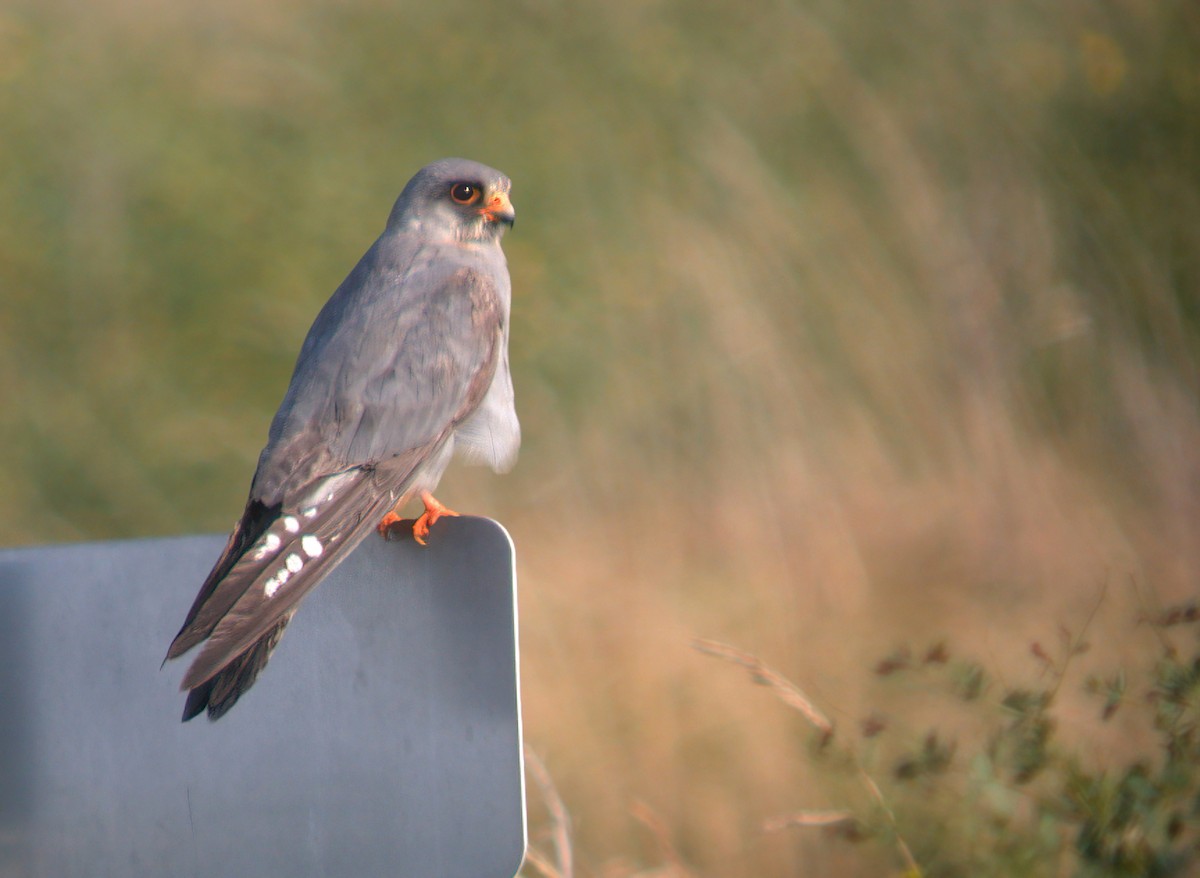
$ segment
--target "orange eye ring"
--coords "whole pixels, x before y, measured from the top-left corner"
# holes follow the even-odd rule
[[[473,204],[479,200],[482,194],[481,187],[472,183],[460,182],[452,185],[450,189],[450,196],[457,204],[468,205]]]

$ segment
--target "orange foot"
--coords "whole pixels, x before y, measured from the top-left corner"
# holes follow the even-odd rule
[[[380,521],[376,529],[379,535],[385,539],[390,539],[392,526],[403,520],[394,510],[388,512]]]
[[[429,491],[422,491],[419,496],[425,507],[425,512],[413,522],[412,529],[414,538],[420,545],[426,545],[425,540],[429,533],[431,527],[441,516],[451,516],[458,517],[458,513],[444,506]],[[377,527],[377,532],[386,539],[390,538],[394,525],[408,520],[402,518],[396,511],[392,510],[383,517]]]
[[[428,491],[421,491],[420,497],[425,507],[425,511],[416,521],[413,526],[413,534],[416,541],[422,545],[426,545],[424,538],[429,534],[430,528],[440,517],[445,516],[458,517],[459,513],[444,506]]]

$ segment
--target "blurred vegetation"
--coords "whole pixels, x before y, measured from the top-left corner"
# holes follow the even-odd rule
[[[687,648],[696,635],[739,644],[770,659],[844,718],[888,710],[897,693],[858,674],[893,643],[946,639],[951,653],[986,651],[988,672],[1026,690],[1027,642],[1088,611],[1105,581],[1109,596],[1090,630],[1105,646],[1075,660],[1101,674],[1142,666],[1148,650],[1127,623],[1148,602],[1177,603],[1195,594],[1200,547],[1200,8],[1190,1],[957,4],[946,0],[592,3],[185,2],[6,0],[0,21],[0,538],[8,545],[223,530],[237,517],[271,416],[311,317],[379,231],[399,187],[425,161],[457,153],[495,165],[512,176],[519,223],[505,241],[515,287],[512,355],[525,440],[518,470],[504,478],[458,469],[442,485],[448,504],[503,519],[520,546],[525,727],[574,818],[577,859],[596,875],[621,875],[660,858],[660,835],[701,875],[878,874],[875,862],[818,835],[757,832],[820,778],[790,755],[796,729]],[[1086,763],[1146,742],[1122,710],[1095,735],[1089,696],[1062,692],[1052,705],[1053,741]],[[183,608],[195,584],[178,584]]]
[[[838,731],[798,688],[749,655],[714,642],[696,642],[700,651],[747,667],[754,681],[769,687],[786,703],[799,710],[813,730],[804,755],[825,773],[825,787],[851,808],[795,811],[764,820],[763,833],[823,831],[829,838],[866,848],[863,858],[876,863],[876,875],[899,869],[906,876],[1122,876],[1144,878],[1193,874],[1200,857],[1200,653],[1193,630],[1186,639],[1171,635],[1170,628],[1200,620],[1194,601],[1139,619],[1143,634],[1151,630],[1157,658],[1127,674],[1120,668],[1108,679],[1091,675],[1081,688],[1099,698],[1091,724],[1099,728],[1123,709],[1152,734],[1107,764],[1093,765],[1059,743],[1053,709],[1065,683],[1069,686],[1073,661],[1091,649],[1085,634],[1062,628],[1053,652],[1036,641],[1030,644],[1031,657],[1041,666],[1040,682],[1033,688],[1014,687],[990,678],[980,661],[952,656],[942,642],[916,654],[905,646],[877,663],[876,676],[907,678],[916,690],[940,694],[944,702],[931,728],[919,733],[878,713],[864,718],[855,729]],[[969,716],[975,726],[966,753],[940,728],[953,713]]]

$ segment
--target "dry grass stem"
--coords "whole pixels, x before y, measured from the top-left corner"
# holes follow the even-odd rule
[[[550,859],[536,848],[528,846],[525,853],[524,864],[533,866],[537,871],[541,875],[545,878],[562,878],[561,874]]]
[[[539,789],[551,817],[551,835],[555,853],[554,862],[530,846],[526,853],[526,860],[549,878],[573,878],[573,851],[570,816],[545,764],[530,747],[526,746],[524,750],[527,770]]]
[[[690,878],[693,874],[687,867],[671,841],[668,826],[658,813],[643,801],[635,801],[630,808],[631,815],[648,829],[656,841],[662,859],[666,865],[666,869],[654,874],[674,876],[672,878]]]
[[[880,788],[871,776],[860,767],[858,772],[860,779],[868,790],[883,813],[894,835],[897,846],[906,864],[907,870],[906,875],[919,876],[923,874],[910,848],[899,831],[894,813],[886,801]]]
[[[723,643],[705,639],[693,640],[693,648],[705,654],[724,659],[748,669],[755,683],[769,686],[784,702],[800,711],[827,738],[833,735],[833,723],[818,709],[796,685],[765,665],[757,656]],[[888,805],[877,783],[860,765],[857,772],[860,779],[885,816],[907,868],[907,874],[918,875],[922,873],[908,845],[900,835],[894,813]],[[807,823],[797,821],[785,822],[774,828],[786,825],[828,825],[852,818],[847,812],[797,812],[811,816],[819,815],[827,819],[824,824],[811,820]],[[843,815],[836,819],[828,819],[833,815]]]
[[[807,696],[799,687],[766,665],[756,656],[723,643],[706,639],[695,639],[692,645],[697,651],[740,665],[749,671],[754,682],[771,688],[774,693],[787,704],[797,710],[825,737],[831,737],[834,731],[833,723]]]
[[[763,822],[762,827],[763,832],[777,832],[792,827],[826,827],[856,821],[855,817],[850,811],[834,810],[805,810],[777,816]]]

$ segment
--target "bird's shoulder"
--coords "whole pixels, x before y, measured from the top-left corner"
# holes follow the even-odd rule
[[[321,310],[305,342],[305,349],[312,349],[341,333],[370,333],[388,329],[397,321],[422,319],[430,306],[455,302],[468,306],[482,321],[497,309],[503,310],[509,296],[509,281],[503,255],[498,246],[461,245],[453,242],[427,241],[401,234],[385,234],[372,246]]]

